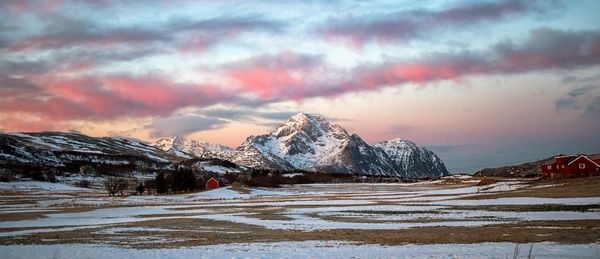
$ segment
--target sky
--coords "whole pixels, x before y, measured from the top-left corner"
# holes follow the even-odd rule
[[[600,0],[561,1],[449,1],[340,1],[332,0],[282,1],[186,0],[137,1],[5,0],[0,2],[0,130],[6,132],[71,131],[96,136],[127,136],[149,141],[176,135],[236,147],[249,136],[267,133],[291,115],[301,112],[321,114],[372,144],[385,140],[403,138],[432,149],[443,159],[451,172],[473,172],[482,168],[520,163],[557,154],[600,152]]]

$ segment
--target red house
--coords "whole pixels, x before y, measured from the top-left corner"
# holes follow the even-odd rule
[[[206,189],[209,190],[219,188],[219,182],[213,177],[211,177],[206,183]]]
[[[560,156],[555,156],[555,162],[551,164],[541,164],[541,174],[543,177],[554,178],[558,178],[578,176],[589,176],[598,175],[600,171],[600,160],[595,161],[591,159],[585,155],[564,155]]]

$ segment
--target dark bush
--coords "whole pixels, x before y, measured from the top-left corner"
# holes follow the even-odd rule
[[[163,194],[168,192],[169,188],[165,174],[161,172],[161,173],[158,174],[155,179],[156,192],[160,194]]]
[[[89,188],[90,184],[91,185],[90,181],[86,180],[82,180],[78,182],[77,185],[79,187],[85,188]]]
[[[139,183],[137,187],[136,188],[136,192],[140,195],[142,195],[145,191],[145,187],[143,183]]]

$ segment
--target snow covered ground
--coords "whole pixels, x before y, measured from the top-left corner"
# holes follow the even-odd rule
[[[223,188],[192,194],[153,196],[132,196],[124,198],[93,197],[58,197],[49,200],[41,199],[34,204],[14,205],[3,207],[0,213],[14,213],[35,209],[39,212],[47,212],[42,209],[66,206],[90,205],[99,206],[127,206],[120,208],[99,208],[91,211],[75,213],[62,213],[50,210],[44,218],[29,220],[7,221],[0,222],[0,228],[90,226],[144,221],[152,218],[147,215],[168,215],[175,218],[197,218],[219,220],[261,226],[273,229],[291,229],[309,231],[329,229],[401,229],[432,226],[480,226],[527,220],[571,220],[600,219],[600,211],[582,212],[578,211],[508,212],[477,210],[459,210],[451,207],[460,206],[559,204],[562,205],[587,205],[600,204],[600,197],[564,198],[550,198],[516,197],[489,199],[468,199],[482,194],[511,191],[525,187],[525,183],[513,182],[504,182],[486,186],[486,192],[477,186],[442,189],[436,189],[405,186],[401,184],[376,185],[374,190],[367,191],[359,189],[354,192],[348,192],[349,188],[345,188],[341,191],[331,190],[328,185],[308,185],[310,191],[300,192],[295,189],[248,189],[244,193],[228,188]],[[34,182],[19,182],[0,185],[0,189],[12,187],[18,189],[27,188],[60,191],[75,191],[88,190],[61,184]],[[251,217],[255,212],[250,210],[263,207],[280,208],[278,214],[289,218],[286,220],[274,220]],[[338,222],[322,219],[321,216],[334,216],[344,218],[363,218],[366,222]],[[390,192],[387,188],[399,186],[413,191]],[[393,221],[415,221],[417,220],[434,220],[434,222],[390,222]],[[9,202],[13,197],[0,198],[0,202]],[[229,208],[231,212],[222,213],[222,208]],[[383,214],[373,214],[368,211],[379,211]],[[392,212],[405,211],[399,216]],[[393,204],[378,205],[382,202]],[[335,185],[336,189],[345,185]]]
[[[139,258],[269,258],[512,258],[516,245],[512,243],[453,244],[417,245],[388,246],[374,245],[360,245],[338,241],[305,241],[303,242],[247,243],[241,243],[221,245],[211,245],[188,248],[164,249],[134,249],[111,246],[78,244],[54,245],[22,245],[0,246],[0,251],[5,259],[20,258],[128,258],[132,259]],[[530,246],[532,246],[532,255],[536,258],[598,258],[598,244],[567,245],[552,243],[535,243],[519,245],[520,254],[524,259],[528,255]]]
[[[25,181],[21,182],[0,182],[0,190],[9,190],[32,191],[40,190],[51,191],[81,191],[86,192],[91,191],[90,189],[75,187],[70,185],[58,183],[43,182],[35,181]]]
[[[324,184],[298,185],[277,189],[242,189],[222,188],[198,193],[152,196],[109,197],[99,191],[59,184],[31,182],[0,183],[0,252],[4,258],[75,257],[126,257],[130,258],[157,257],[231,257],[369,257],[438,257],[483,258],[512,256],[515,244],[510,242],[504,243],[388,246],[358,244],[339,241],[309,241],[216,245],[170,249],[150,249],[138,250],[110,245],[165,244],[202,240],[205,233],[219,234],[214,239],[239,236],[254,231],[297,231],[320,237],[319,232],[344,230],[363,231],[408,231],[439,227],[448,227],[473,229],[533,222],[544,222],[529,226],[536,229],[567,231],[580,229],[577,222],[587,222],[590,232],[600,227],[592,224],[600,220],[600,197],[543,198],[537,197],[506,197],[482,199],[482,195],[499,194],[540,188],[521,181],[505,181],[483,187],[466,185],[450,186],[431,184]],[[588,242],[580,245],[536,242],[533,249],[536,257],[574,258],[600,255],[600,245]],[[66,236],[75,231],[99,235],[93,246],[87,238],[76,239],[79,244],[40,245],[40,240],[61,240],[53,236]],[[515,211],[486,210],[485,206],[507,206],[564,206],[556,210],[536,211],[524,209]],[[186,222],[192,225],[181,228],[177,222]],[[540,232],[539,237],[550,237],[552,233]],[[212,227],[209,222],[217,223],[219,227]],[[567,206],[581,206],[572,210]],[[29,244],[29,239],[38,241]],[[7,245],[23,243],[28,245]],[[182,235],[194,232],[191,236]]]

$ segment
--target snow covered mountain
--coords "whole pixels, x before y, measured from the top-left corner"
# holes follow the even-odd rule
[[[408,177],[438,177],[450,175],[441,159],[433,152],[423,147],[419,147],[414,143],[408,140],[398,139],[387,141],[383,141],[375,144],[374,147],[378,148],[384,151],[393,162],[395,168],[401,169]]]
[[[0,164],[9,164],[13,167],[21,165],[30,166],[59,167],[77,167],[83,165],[102,165],[115,168],[119,167],[134,170],[165,168],[169,166],[174,162],[181,159],[138,140],[120,137],[105,137],[97,138],[75,133],[48,132],[40,133],[12,133],[0,134]]]
[[[210,158],[217,157],[215,158],[227,157],[229,152],[234,150],[226,146],[198,141],[189,139],[179,136],[175,137],[172,137],[160,139],[152,144],[152,146],[167,152],[174,155],[185,158],[191,158],[195,157],[206,158]]]
[[[363,141],[359,136],[354,134],[350,135],[342,126],[328,122],[323,116],[301,113],[291,117],[276,129],[268,134],[249,137],[238,149],[239,153],[232,158],[234,162],[242,163],[252,156],[255,160],[257,156],[266,164],[277,164],[282,169],[294,169],[311,170],[338,173],[365,173],[375,175],[384,175],[395,174],[392,165],[386,157]],[[250,150],[250,154],[245,153]]]
[[[244,143],[235,149],[223,146],[177,137],[161,139],[151,145],[138,140],[119,137],[91,137],[75,133],[48,132],[36,133],[10,133],[0,134],[0,164],[25,171],[32,166],[43,167],[53,167],[74,170],[83,165],[90,165],[107,172],[121,171],[125,172],[146,171],[174,168],[175,164],[184,160],[205,159],[197,165],[205,169],[216,167],[211,164],[202,164],[214,158],[232,162],[240,166],[256,168],[317,171],[329,173],[363,174],[379,176],[395,176],[407,178],[436,177],[447,175],[448,173],[441,159],[432,152],[409,141],[398,139],[378,143],[372,146],[368,144],[355,134],[350,134],[341,126],[327,121],[323,116],[301,113],[291,117],[270,133],[262,135],[248,137]]]
[[[222,146],[207,144],[181,138],[172,138],[160,140],[153,145],[172,154],[179,155],[191,154],[204,158],[212,157],[231,161],[237,164],[249,167],[288,170],[296,169],[334,173],[344,173],[402,177],[409,178],[439,176],[447,175],[448,173],[443,163],[434,153],[411,142],[395,140],[379,143],[375,146],[369,145],[356,134],[350,134],[341,126],[330,122],[320,115],[301,113],[291,117],[273,131],[267,134],[249,137],[237,149],[232,149]]]

